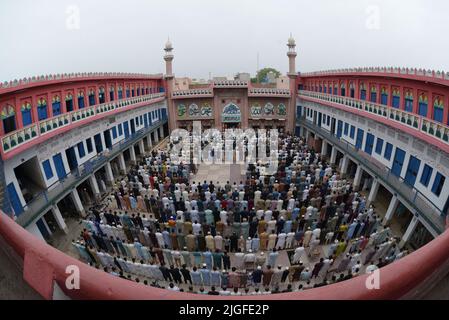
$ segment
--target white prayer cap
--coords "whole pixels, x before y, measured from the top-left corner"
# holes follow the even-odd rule
[[[257,269],[260,270],[263,268],[260,266],[258,266]]]

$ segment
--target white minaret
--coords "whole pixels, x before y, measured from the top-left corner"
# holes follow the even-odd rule
[[[164,59],[166,63],[166,72],[165,79],[170,80],[174,78],[174,76],[172,70],[172,62],[174,58],[174,56],[172,52],[173,51],[173,47],[171,42],[169,38],[166,44],[164,50],[165,52]]]
[[[287,74],[289,78],[289,87],[291,94],[288,105],[288,109],[287,114],[288,114],[287,121],[287,131],[294,134],[295,128],[296,93],[297,91],[296,87],[298,75],[296,71],[296,59],[297,55],[296,48],[296,43],[291,34],[287,44],[288,48],[287,55],[289,59],[289,70]]]
[[[295,61],[297,56],[296,47],[296,43],[294,38],[293,38],[291,34],[287,44],[288,48],[288,52],[287,55],[289,59],[289,69],[288,76],[293,77],[293,76],[296,77],[297,76],[296,69],[296,61]]]

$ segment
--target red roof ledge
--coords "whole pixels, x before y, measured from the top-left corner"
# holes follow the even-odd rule
[[[104,272],[91,267],[59,251],[40,240],[17,224],[12,219],[0,212],[0,234],[17,254],[24,260],[24,280],[46,299],[53,299],[54,283],[55,281],[66,295],[72,299],[115,300],[264,300],[339,300],[397,299],[417,298],[434,285],[439,279],[447,274],[449,263],[449,230],[425,246],[405,257],[385,267],[380,270],[380,284],[379,289],[368,289],[365,284],[369,275],[363,275],[350,280],[322,287],[299,292],[253,296],[213,296],[184,293],[149,287],[110,275]],[[78,265],[80,272],[80,289],[68,290],[64,283],[69,275],[64,272],[69,265]]]

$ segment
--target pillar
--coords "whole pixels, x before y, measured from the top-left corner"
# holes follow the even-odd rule
[[[70,194],[75,206],[76,211],[83,217],[85,217],[85,210],[78,193],[77,189],[76,188],[72,190],[71,194]]]
[[[130,158],[131,162],[135,164],[137,162],[136,160],[136,156],[134,146],[133,144],[129,149],[130,153]]]
[[[384,224],[388,224],[390,222],[394,215],[399,204],[399,201],[396,195],[393,195],[388,208],[385,215],[383,222]]]
[[[118,157],[119,166],[121,173],[122,174],[126,174],[126,163],[124,157],[123,152],[121,152]]]
[[[321,151],[321,155],[324,156],[326,156],[327,152],[327,142],[323,139]]]
[[[151,139],[151,135],[150,133],[147,137],[147,145],[149,150],[151,151],[153,147],[152,141]]]
[[[333,146],[332,149],[330,161],[331,166],[332,165],[336,163],[337,154],[337,150],[335,146]]]
[[[349,157],[346,155],[344,155],[343,159],[342,157],[340,172],[343,177],[346,175],[349,165],[350,161]]]
[[[399,247],[401,248],[409,241],[417,226],[418,226],[419,220],[416,216],[413,216],[413,217],[407,229],[402,238],[400,244],[399,242]]]
[[[111,162],[106,162],[105,166],[106,176],[106,183],[110,184],[112,185],[114,181],[114,177],[111,164],[109,163]]]
[[[354,185],[354,190],[359,190],[360,185],[362,176],[363,174],[363,170],[359,164],[357,167],[357,169],[354,178],[353,187]]]
[[[160,139],[164,139],[164,133],[163,126],[162,126],[160,127],[159,128],[159,135]]]
[[[157,128],[154,132],[155,140],[156,145],[159,141],[159,137]]]
[[[368,206],[373,202],[374,202],[377,196],[378,191],[380,184],[378,180],[376,179],[374,179],[370,189],[370,192],[367,201],[367,206]]]
[[[145,148],[143,139],[139,140],[138,144],[140,152],[142,156],[145,155]]]
[[[95,176],[95,174],[93,174],[89,176],[89,183],[94,194],[97,199],[100,197],[100,192],[97,180]]]
[[[53,205],[51,209],[53,215],[59,228],[66,234],[68,234],[68,229],[63,217],[57,205]]]

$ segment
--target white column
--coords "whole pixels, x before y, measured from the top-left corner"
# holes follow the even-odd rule
[[[74,203],[76,211],[82,216],[84,217],[85,215],[85,210],[78,193],[77,188],[73,189],[71,193],[71,197]]]
[[[53,205],[51,209],[53,215],[59,228],[66,234],[68,234],[68,229],[63,217],[57,205]]]
[[[112,169],[110,162],[106,162],[105,166],[106,176],[106,182],[112,184],[113,184],[114,180],[114,177]]]
[[[399,200],[398,199],[394,194],[391,200],[385,216],[384,219],[383,223],[386,224],[390,222],[394,215],[399,204]]]
[[[157,144],[159,141],[159,136],[157,128],[154,132],[155,140],[154,142]]]
[[[337,150],[335,146],[332,146],[331,158],[330,159],[330,164],[335,164],[336,162],[337,154]]]
[[[342,175],[346,175],[350,161],[349,157],[345,155],[342,159],[341,164],[340,172]]]
[[[371,186],[369,195],[367,201],[367,206],[369,206],[371,202],[375,201],[375,200],[377,196],[378,191],[380,184],[378,180],[377,179],[373,179],[373,182]]]
[[[93,174],[89,176],[89,183],[94,194],[97,199],[100,195],[100,192],[97,180],[94,174]]]
[[[150,151],[152,150],[153,146],[151,139],[151,135],[150,133],[147,137],[147,145]]]
[[[403,236],[401,241],[399,244],[399,245],[401,248],[410,240],[411,236],[414,232],[417,226],[418,226],[419,220],[416,216],[413,216],[413,217],[406,231]]]
[[[124,157],[123,152],[121,152],[118,157],[119,167],[121,171],[122,174],[125,174],[126,172],[126,163]]]
[[[130,153],[130,159],[132,163],[136,163],[136,156],[134,146],[133,144],[129,149]]]
[[[322,155],[326,155],[327,153],[327,143],[323,138],[321,152]]]
[[[163,127],[162,125],[159,129],[160,133],[159,131],[159,135],[160,139],[163,139],[164,138],[164,134]]]
[[[41,219],[46,229],[50,236],[51,234],[52,236],[53,232],[50,228],[44,216],[42,216]]]
[[[361,180],[363,174],[363,170],[359,164],[357,167],[357,168],[354,179],[353,185],[355,190],[358,190],[360,186]]]
[[[138,142],[139,148],[141,155],[144,155],[145,153],[145,148],[143,139],[142,139]]]

